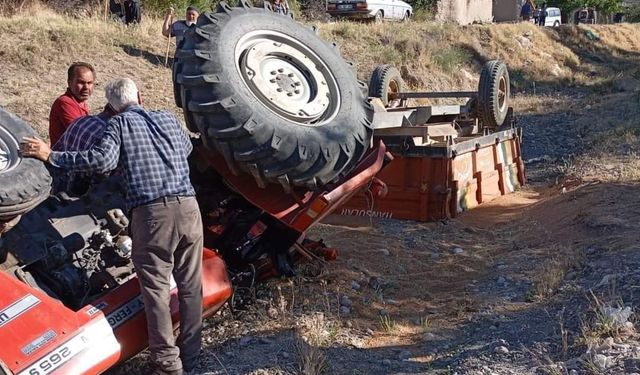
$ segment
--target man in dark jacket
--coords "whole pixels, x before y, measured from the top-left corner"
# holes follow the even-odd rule
[[[193,6],[189,6],[186,10],[185,19],[172,22],[174,15],[174,8],[169,8],[165,16],[162,27],[162,34],[166,37],[176,37],[176,46],[179,46],[183,38],[186,31],[191,25],[195,24],[199,15],[199,12],[197,8]]]
[[[531,0],[527,0],[522,6],[521,11],[521,17],[522,21],[530,21],[533,11],[533,5],[531,2]]]
[[[125,24],[129,25],[132,24],[137,24],[141,22],[141,13],[140,4],[139,0],[124,0],[125,20]]]
[[[539,26],[545,26],[547,13],[547,6],[546,2],[543,2],[539,12],[538,21]]]

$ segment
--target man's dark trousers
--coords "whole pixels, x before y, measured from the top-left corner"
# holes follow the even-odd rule
[[[201,345],[202,315],[202,249],[203,243],[202,222],[198,204],[194,197],[165,197],[133,209],[132,215],[131,234],[133,243],[132,258],[141,286],[141,291],[148,323],[149,345],[152,361],[158,370],[171,374],[181,374],[183,368],[191,371],[196,364]],[[170,297],[170,277],[173,273],[178,290],[180,318],[180,333],[175,343],[169,305]]]

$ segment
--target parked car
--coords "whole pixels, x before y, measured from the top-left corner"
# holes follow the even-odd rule
[[[333,18],[360,19],[368,19],[376,22],[380,22],[384,20],[407,21],[413,14],[412,6],[401,0],[329,0],[327,4],[327,11]]]
[[[582,8],[578,10],[574,13],[574,20],[575,24],[593,24],[597,23],[597,11],[593,6],[588,8]]]
[[[555,7],[546,7],[546,16],[544,26],[554,27],[558,27],[562,24],[561,17],[561,12],[559,8]],[[541,9],[539,8],[534,11],[533,23],[539,24],[538,20],[539,18]]]

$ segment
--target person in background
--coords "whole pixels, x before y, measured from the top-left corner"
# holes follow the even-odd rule
[[[532,0],[527,0],[522,6],[520,15],[522,21],[530,21],[534,10],[534,6],[532,2]]]
[[[109,11],[113,20],[116,21],[124,23],[125,21],[125,16],[124,5],[121,0],[109,0]]]
[[[69,67],[67,72],[68,80],[67,79],[68,86],[66,92],[55,100],[51,108],[49,118],[49,137],[51,146],[56,144],[68,127],[78,118],[89,115],[90,111],[87,102],[93,92],[95,80],[95,70],[91,65],[85,62],[75,62]]]
[[[273,0],[272,3],[272,7],[274,12],[280,14],[287,14],[289,13],[289,9],[286,0]]]
[[[174,12],[174,8],[168,8],[162,27],[162,34],[166,37],[176,37],[176,46],[180,45],[180,44],[184,37],[184,34],[191,25],[195,24],[199,15],[199,12],[197,8],[193,6],[189,6],[186,10],[185,19],[176,21],[172,23]]]
[[[545,26],[547,13],[547,6],[546,2],[543,2],[540,8],[538,19],[538,25],[541,26]]]
[[[109,83],[105,89],[108,102],[118,114],[110,119],[100,141],[84,151],[52,152],[46,143],[36,138],[25,137],[21,144],[22,155],[39,159],[59,168],[68,170],[108,172],[120,165],[125,176],[126,192],[125,206],[131,217],[129,232],[133,242],[131,257],[140,283],[147,321],[150,355],[154,367],[153,374],[166,375],[194,374],[201,347],[202,315],[202,277],[203,231],[201,215],[189,177],[188,156],[193,148],[189,137],[174,115],[166,111],[148,111],[142,108],[138,90],[132,79],[124,78]],[[175,340],[170,309],[171,275],[177,284],[180,318],[180,335]]]
[[[124,0],[123,4],[124,4],[125,19],[124,21],[126,25],[139,24],[141,21],[141,17],[140,0]]]

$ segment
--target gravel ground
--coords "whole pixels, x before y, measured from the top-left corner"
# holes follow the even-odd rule
[[[199,371],[203,374],[516,374],[640,374],[640,347],[629,311],[639,297],[640,261],[637,252],[639,219],[620,220],[618,213],[623,205],[630,216],[640,216],[638,204],[617,198],[637,195],[638,186],[631,184],[600,184],[549,197],[549,186],[556,184],[567,161],[585,148],[582,134],[593,126],[587,122],[592,114],[579,109],[588,105],[589,96],[573,89],[575,109],[520,115],[518,125],[523,127],[525,142],[523,146],[530,186],[515,196],[547,196],[508,224],[467,225],[464,218],[435,224],[378,219],[362,229],[322,224],[310,232],[340,250],[339,261],[321,265],[321,276],[300,276],[291,281],[277,280],[256,287],[254,303],[232,313],[228,306],[206,322],[204,345]],[[144,352],[108,374],[140,373],[148,370]],[[472,218],[475,210],[462,215]]]

